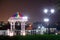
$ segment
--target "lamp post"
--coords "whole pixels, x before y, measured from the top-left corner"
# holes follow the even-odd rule
[[[48,27],[50,20],[49,18],[51,14],[54,14],[55,10],[56,9],[44,9],[43,12],[45,13],[47,17],[42,20],[47,24]],[[48,30],[50,30],[49,28]]]
[[[50,22],[49,18],[44,18],[44,20],[43,20],[46,24],[47,27],[49,24],[49,20]],[[49,29],[47,28],[46,28],[46,29],[47,34]]]

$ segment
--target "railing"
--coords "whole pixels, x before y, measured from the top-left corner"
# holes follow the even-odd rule
[[[39,30],[25,30],[26,35],[38,34],[41,34],[41,31]],[[15,30],[16,35],[20,35],[21,31],[22,30]]]
[[[0,35],[8,35],[6,34],[10,35],[8,34],[13,32],[15,36],[16,35],[21,35],[21,30],[13,30],[15,31],[7,30],[0,30]],[[39,34],[44,34],[45,32],[46,31],[36,30],[25,30],[25,34],[28,35]]]
[[[0,35],[6,35],[6,30],[0,30]]]

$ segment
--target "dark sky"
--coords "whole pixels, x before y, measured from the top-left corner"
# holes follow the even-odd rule
[[[19,11],[20,12],[21,10],[21,14],[24,15],[28,16],[30,22],[31,21],[40,21],[40,23],[45,16],[47,16],[43,13],[43,9],[46,8],[55,8],[56,4],[55,6],[56,0],[0,0],[0,21],[7,21],[9,17],[10,17],[14,14]],[[54,18],[54,21],[58,21],[60,17],[59,18],[58,14],[53,14],[55,15],[51,15],[50,19],[51,17],[53,21]]]

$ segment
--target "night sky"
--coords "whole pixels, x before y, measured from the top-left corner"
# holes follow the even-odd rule
[[[47,15],[43,13],[43,9],[46,8],[50,8],[48,9],[53,8],[55,8],[56,10],[57,11],[56,6],[57,2],[56,0],[0,0],[0,21],[5,21],[5,23],[8,19],[10,17],[16,13],[17,12],[21,12],[22,15],[28,16],[30,22],[33,22],[38,21],[42,22],[43,18]],[[54,21],[58,21],[59,23],[60,19],[59,14],[60,16],[59,12],[55,12],[56,13],[50,16],[51,20],[52,23],[54,19]]]

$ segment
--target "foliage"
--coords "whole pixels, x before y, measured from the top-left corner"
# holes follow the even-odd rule
[[[60,35],[50,35],[46,34],[48,35],[31,35],[21,36],[19,35],[10,37],[8,36],[0,36],[0,40],[60,40]]]

